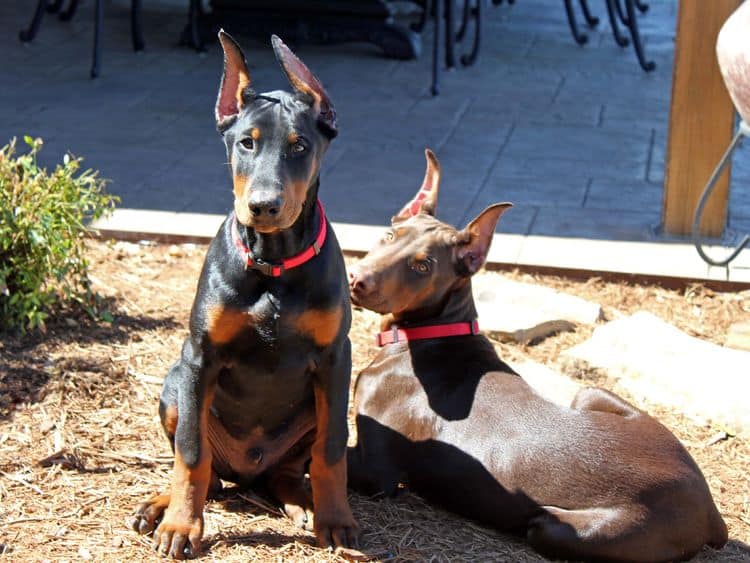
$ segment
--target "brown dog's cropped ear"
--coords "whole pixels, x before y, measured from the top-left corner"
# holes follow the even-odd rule
[[[232,118],[236,116],[245,105],[247,97],[251,95],[250,84],[250,77],[245,57],[238,43],[222,29],[218,35],[224,54],[224,69],[215,109],[216,122],[220,129]]]
[[[290,50],[278,36],[272,34],[272,44],[276,57],[292,86],[297,92],[312,97],[313,106],[318,115],[318,120],[324,131],[329,138],[335,137],[337,133],[336,113],[332,103],[321,83],[312,73],[306,65]]]
[[[462,241],[457,248],[456,255],[459,266],[469,275],[475,274],[482,266],[486,260],[497,222],[502,214],[511,207],[511,202],[492,204],[481,213],[464,229],[459,234],[459,240]]]
[[[401,221],[422,213],[428,214],[434,216],[436,211],[440,178],[440,165],[438,160],[434,153],[429,149],[425,149],[426,165],[425,175],[421,186],[415,197],[404,206],[392,219],[392,221]]]

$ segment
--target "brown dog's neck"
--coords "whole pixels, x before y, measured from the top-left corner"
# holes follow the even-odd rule
[[[284,230],[272,233],[261,233],[250,227],[241,227],[240,232],[243,242],[250,250],[254,260],[269,263],[277,263],[286,258],[297,255],[313,244],[318,233],[320,221],[319,209],[316,204],[319,185],[319,179],[317,176],[308,189],[307,197],[299,216],[292,226]]]
[[[471,321],[477,319],[477,314],[474,302],[470,277],[459,280],[440,302],[433,306],[397,313],[390,313],[381,317],[381,330],[388,330],[394,325],[401,327],[410,327]]]

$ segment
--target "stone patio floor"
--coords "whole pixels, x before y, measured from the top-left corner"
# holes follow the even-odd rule
[[[463,225],[491,202],[510,200],[516,205],[502,220],[497,232],[525,236],[613,241],[660,242],[671,240],[659,234],[677,1],[655,1],[640,21],[648,56],[657,62],[656,72],[643,73],[632,50],[614,45],[603,4],[591,3],[603,20],[584,48],[573,43],[560,0],[520,0],[514,5],[489,8],[479,64],[444,73],[440,97],[429,96],[430,56],[413,61],[386,60],[372,44],[298,45],[296,52],[324,82],[336,106],[341,130],[323,165],[321,195],[333,222],[381,226],[416,191],[424,170],[423,148],[432,147],[441,159],[443,174],[439,217]],[[220,50],[215,42],[201,55],[176,43],[186,19],[186,1],[156,0],[143,3],[146,50],[135,55],[130,48],[128,0],[107,1],[102,73],[96,81],[88,78],[93,24],[91,3],[82,3],[75,20],[65,24],[48,15],[34,43],[21,45],[16,33],[28,23],[33,7],[26,0],[5,0],[0,16],[0,142],[27,134],[45,139],[42,161],[52,165],[69,149],[111,181],[110,190],[122,197],[121,208],[223,214],[231,208],[232,199],[224,149],[214,127],[213,108],[221,70]],[[732,173],[727,241],[750,230],[750,149],[737,152]],[[288,86],[273,59],[270,43],[240,36],[258,91]],[[430,29],[422,49],[429,54]]]

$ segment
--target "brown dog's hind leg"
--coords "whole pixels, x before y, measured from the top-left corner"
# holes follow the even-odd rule
[[[293,447],[292,451],[273,468],[269,470],[269,475],[267,485],[269,491],[281,505],[286,515],[299,527],[311,531],[313,527],[313,507],[312,496],[305,486],[304,478],[306,465],[311,456],[310,450],[317,432],[313,430],[307,434]]]
[[[604,389],[593,387],[587,387],[581,389],[575,396],[571,403],[571,408],[580,411],[586,410],[591,411],[605,412],[618,415],[627,418],[633,418],[644,414],[640,410],[630,404],[620,397]]]
[[[670,540],[670,531],[652,523],[637,506],[568,510],[555,507],[542,507],[548,512],[532,519],[527,530],[527,540],[531,546],[545,556],[557,559],[621,561],[654,563],[687,559],[700,549],[700,545],[690,552],[687,546]]]

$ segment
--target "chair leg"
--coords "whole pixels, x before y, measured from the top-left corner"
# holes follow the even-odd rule
[[[33,40],[38,32],[45,10],[47,2],[46,0],[39,0],[31,22],[28,28],[19,32],[19,38],[21,42],[29,42]]]
[[[134,52],[138,52],[144,50],[144,43],[142,31],[142,9],[141,0],[132,0],[131,7],[131,32]]]
[[[100,70],[100,55],[101,33],[101,29],[103,22],[103,5],[102,0],[96,0],[95,5],[95,23],[93,48],[92,65],[90,73],[91,78],[95,78],[99,76]]]
[[[589,27],[596,27],[599,23],[599,18],[592,15],[587,0],[579,0],[580,6],[583,13],[586,21]]]
[[[74,15],[77,9],[79,1],[77,0],[71,0],[69,5],[67,9],[63,11],[59,14],[59,19],[62,21],[69,21]]]
[[[638,25],[636,18],[634,0],[625,0],[625,2],[627,13],[627,18],[629,23],[628,28],[630,32],[634,48],[640,65],[644,71],[648,72],[654,70],[656,65],[653,61],[646,61],[645,54],[639,32]]]
[[[61,9],[64,2],[64,0],[53,0],[47,7],[46,9],[47,13],[52,13],[50,14],[58,13]]]
[[[434,30],[433,47],[432,74],[433,76],[431,88],[431,94],[436,97],[439,93],[440,69],[441,62],[440,57],[441,29],[442,28],[443,0],[434,0],[434,15],[435,23]]]
[[[205,51],[205,46],[202,40],[199,27],[199,17],[201,13],[201,0],[190,0],[188,30],[188,35],[187,39],[189,43],[196,51],[201,52]]]
[[[587,35],[579,31],[574,12],[573,11],[572,0],[565,0],[565,9],[570,29],[574,39],[579,45],[583,45],[587,43],[588,39]]]
[[[417,33],[421,33],[424,29],[429,18],[431,11],[431,0],[424,0],[423,11],[420,17],[419,21],[415,22],[410,25],[410,29]]]
[[[455,43],[454,20],[454,0],[447,0],[445,4],[445,10],[441,17],[444,16],[445,20],[445,42],[446,48],[445,63],[447,68],[450,69],[455,67]]]
[[[627,37],[623,36],[620,31],[618,23],[618,17],[615,12],[617,8],[617,2],[620,0],[606,0],[606,5],[609,19],[615,41],[619,46],[624,47],[630,44]]]
[[[464,39],[468,26],[468,22],[470,18],[471,12],[471,0],[464,0],[461,23],[459,28],[456,34],[456,41],[460,42]]]
[[[471,66],[476,62],[479,51],[482,32],[482,16],[483,18],[482,5],[485,0],[477,0],[475,8],[472,11],[475,18],[475,34],[471,52],[467,54],[463,54],[460,59],[463,66]]]

